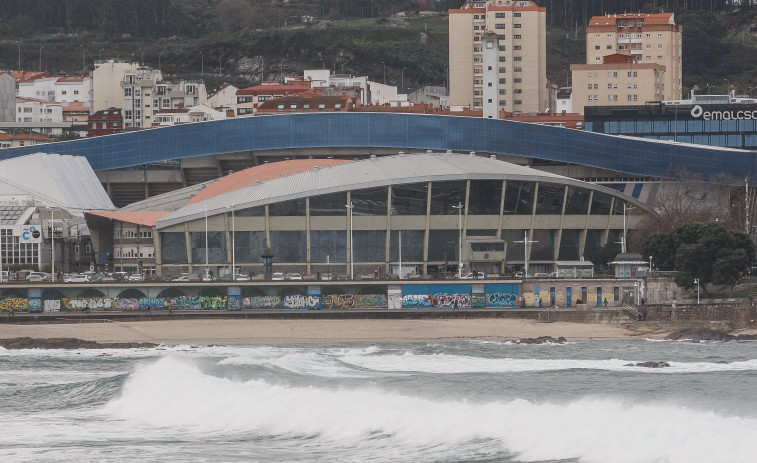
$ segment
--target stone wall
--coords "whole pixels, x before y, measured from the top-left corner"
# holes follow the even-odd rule
[[[731,304],[703,304],[671,305],[649,306],[638,309],[642,312],[646,311],[646,321],[665,321],[688,320],[711,321],[729,321],[745,326],[754,325],[757,320],[757,308],[747,303],[735,303]]]

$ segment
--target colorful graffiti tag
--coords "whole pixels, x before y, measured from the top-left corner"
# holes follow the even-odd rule
[[[382,294],[354,295],[355,294],[335,294],[323,296],[322,308],[333,309],[375,308],[386,308],[388,303],[386,295]]]
[[[305,295],[288,295],[284,297],[282,305],[288,309],[317,309],[321,308],[321,301],[320,297],[311,295],[303,296]]]
[[[250,297],[246,297],[242,299],[242,309],[265,309],[280,308],[282,304],[282,298],[279,296],[254,296]]]
[[[20,298],[10,297],[8,298],[0,299],[0,312],[5,311],[10,311],[11,309],[15,312],[16,311],[24,311],[28,310],[28,304],[29,302],[27,298]]]

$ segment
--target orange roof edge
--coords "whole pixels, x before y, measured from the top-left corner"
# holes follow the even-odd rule
[[[171,211],[89,211],[87,214],[128,223],[153,227],[155,226],[157,221],[171,213]]]

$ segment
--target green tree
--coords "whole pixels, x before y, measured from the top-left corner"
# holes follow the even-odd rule
[[[703,288],[709,283],[724,285],[732,285],[737,282],[741,274],[755,259],[755,245],[746,233],[727,229],[723,225],[710,223],[688,223],[680,226],[668,233],[655,233],[641,244],[644,255],[652,255],[657,268],[663,270],[677,270],[675,281],[680,286],[691,289],[694,285],[694,280],[698,278]]]

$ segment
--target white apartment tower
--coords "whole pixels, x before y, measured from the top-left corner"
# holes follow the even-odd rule
[[[546,74],[546,8],[539,7],[534,1],[516,0],[469,0],[459,9],[449,10],[449,78],[451,106],[468,106],[473,110],[483,110],[486,118],[501,111],[517,113],[542,112],[547,109],[548,101]],[[496,75],[494,82],[487,80],[490,75]],[[490,99],[493,89],[496,96]]]
[[[644,64],[657,64],[665,67],[663,97],[667,100],[677,100],[681,98],[682,82],[682,26],[675,24],[674,13],[658,13],[652,14],[632,13],[630,14],[612,14],[592,17],[586,29],[586,64],[602,64],[605,56],[616,54],[631,55],[633,63]]]

